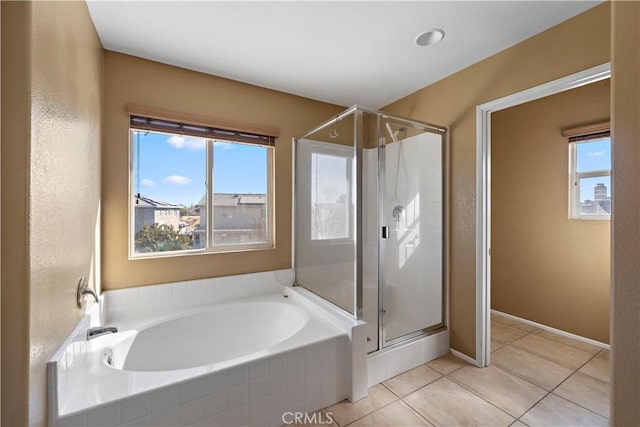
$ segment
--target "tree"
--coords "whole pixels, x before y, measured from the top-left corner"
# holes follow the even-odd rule
[[[181,234],[173,226],[165,224],[156,224],[150,227],[147,223],[135,236],[135,249],[137,253],[144,253],[170,251],[183,250],[190,249],[191,237],[187,235]]]

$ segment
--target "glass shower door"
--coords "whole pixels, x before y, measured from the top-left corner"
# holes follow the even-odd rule
[[[444,242],[444,190],[444,133],[414,122],[404,121],[381,116],[379,131],[381,147],[379,179],[382,189],[379,200],[379,212],[382,228],[382,237],[380,245],[380,289],[383,347],[441,327],[444,323],[444,273],[443,264]]]

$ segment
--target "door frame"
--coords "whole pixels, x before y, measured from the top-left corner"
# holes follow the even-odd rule
[[[489,366],[491,353],[490,346],[490,318],[491,264],[490,260],[491,250],[491,114],[498,111],[603,80],[611,77],[611,62],[600,65],[528,89],[476,106],[476,267],[476,366],[481,367]]]

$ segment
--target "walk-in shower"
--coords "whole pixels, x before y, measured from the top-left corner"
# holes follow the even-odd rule
[[[447,128],[369,110],[354,106],[294,141],[295,177],[294,208],[294,266],[296,283],[367,322],[368,353],[372,353],[444,329],[446,322],[445,300],[446,278],[446,214]]]

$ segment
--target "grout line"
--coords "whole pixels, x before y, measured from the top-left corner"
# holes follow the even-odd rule
[[[549,394],[552,394],[578,406],[603,418],[609,419],[609,417],[604,417],[600,414],[596,413],[595,411],[584,406],[567,398],[554,393],[557,389],[574,375],[594,358],[598,356],[596,354],[585,362],[579,367],[570,375],[566,378],[560,383],[552,390],[551,390]],[[596,378],[589,376],[591,375],[583,374],[588,376],[598,381],[603,382]],[[609,389],[611,389],[611,386],[609,382]]]
[[[564,400],[577,406],[599,417],[604,419],[609,420],[609,417],[605,417],[600,414],[599,414],[592,410],[583,406],[564,397],[556,394],[554,393],[550,393],[548,394],[553,394],[554,396]]]
[[[489,312],[499,317],[507,318],[517,322],[530,325],[539,329],[572,339],[576,341],[583,342],[602,349],[610,349],[610,345],[588,338],[546,325],[526,319],[496,310],[492,309]]]
[[[503,409],[499,407],[495,404],[482,396],[475,391],[464,384],[451,377],[452,378],[447,378],[455,384],[468,391],[482,400],[492,406],[514,419],[514,420],[511,424],[519,419],[515,416],[510,414]]]
[[[347,427],[373,413],[387,407],[401,399],[396,398],[396,399],[371,411],[355,419],[344,426],[345,427]],[[342,427],[337,421],[335,422],[340,425],[338,427]]]

